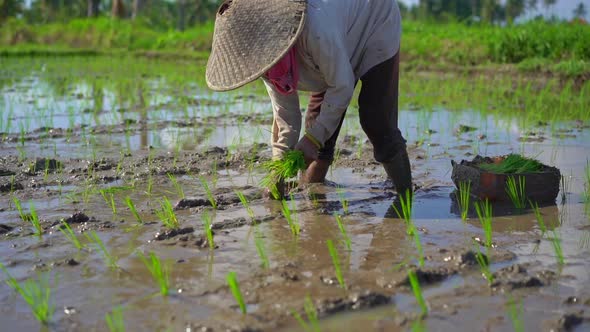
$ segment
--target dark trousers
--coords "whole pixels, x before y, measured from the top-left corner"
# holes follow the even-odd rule
[[[398,127],[398,101],[399,79],[399,51],[395,56],[373,67],[359,79],[362,83],[360,94],[358,98],[360,123],[373,146],[375,161],[384,162],[392,158],[400,151],[405,150],[406,146],[406,141],[403,137]],[[319,115],[325,92],[311,94],[305,120],[305,126],[310,127]],[[338,128],[319,151],[319,159],[333,161],[335,146],[344,118],[344,113]]]

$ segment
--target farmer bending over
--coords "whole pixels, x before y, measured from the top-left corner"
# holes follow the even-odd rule
[[[399,8],[394,0],[227,0],[220,7],[217,13],[211,54],[208,61],[206,75],[207,84],[212,90],[223,91],[235,89],[262,77],[273,107],[272,150],[274,158],[293,148],[302,151],[308,166],[301,179],[302,183],[323,182],[334,157],[335,144],[356,85],[360,79],[362,86],[358,99],[360,124],[374,147],[374,158],[384,166],[386,172],[393,182],[399,194],[412,190],[411,169],[404,139],[398,127],[399,50],[401,29]],[[305,133],[300,140],[302,117],[299,104],[298,91],[310,91],[311,95],[305,118]]]

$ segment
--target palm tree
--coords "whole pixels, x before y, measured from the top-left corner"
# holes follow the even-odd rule
[[[584,3],[580,2],[576,8],[574,10],[574,17],[576,18],[583,19],[586,17],[587,11],[586,7],[585,7]]]

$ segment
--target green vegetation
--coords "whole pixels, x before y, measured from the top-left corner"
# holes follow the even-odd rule
[[[71,243],[79,250],[83,249],[84,247],[81,243],[68,223],[64,220],[63,219],[61,224],[58,228],[59,230],[69,241]]]
[[[304,331],[309,332],[320,332],[319,322],[318,318],[317,311],[314,304],[309,295],[306,295],[304,302],[304,310],[308,320],[309,324],[303,319],[299,313],[293,310],[291,312],[292,314]]]
[[[214,240],[212,228],[212,219],[210,215],[205,210],[202,215],[202,221],[207,240],[209,247],[211,250],[215,249],[215,245]]]
[[[492,273],[490,269],[490,264],[488,256],[483,255],[479,247],[479,243],[474,243],[476,260],[480,268],[482,274],[487,281],[490,286],[493,282],[494,278]]]
[[[275,159],[268,161],[263,164],[263,168],[267,173],[260,182],[261,186],[273,190],[274,188],[279,182],[296,176],[300,170],[304,170],[306,167],[304,156],[302,151],[296,150],[292,150],[284,153],[281,159]]]
[[[415,297],[416,301],[419,306],[421,311],[421,314],[424,318],[428,313],[428,308],[424,299],[420,285],[416,274],[414,270],[408,270],[408,279],[410,282],[411,287]]]
[[[205,192],[210,203],[213,208],[213,209],[217,209],[217,202],[205,178],[201,177],[199,177],[200,182],[205,191]]]
[[[506,191],[510,199],[515,207],[520,210],[524,209],[526,206],[526,201],[527,199],[526,194],[525,181],[525,177],[521,176],[518,177],[518,181],[512,176],[508,176],[506,184]]]
[[[166,196],[160,202],[160,209],[156,210],[155,212],[162,224],[169,229],[176,229],[180,227],[178,220],[173,207],[171,203]]]
[[[346,285],[343,276],[341,269],[338,253],[331,239],[328,239],[326,242],[332,260],[336,275],[336,277],[341,288],[346,289]]]
[[[110,313],[105,314],[105,321],[110,332],[125,332],[125,328],[123,316],[123,311],[122,307],[118,306],[114,308],[113,308]]]
[[[48,279],[38,275],[37,279],[28,279],[22,283],[20,283],[13,277],[9,273],[3,264],[0,262],[0,269],[3,271],[7,278],[6,282],[8,286],[15,290],[23,299],[27,303],[36,319],[43,324],[47,325],[50,321],[54,311],[54,307],[50,303],[50,299],[51,291]]]
[[[248,200],[243,193],[244,192],[239,191],[235,191],[235,192],[244,208],[246,209],[248,216],[252,219],[254,219],[254,213],[248,201]]]
[[[266,253],[264,241],[261,234],[256,234],[255,237],[255,244],[257,251],[258,254],[261,260],[263,268],[268,269],[270,266],[268,255]]]
[[[590,202],[590,160],[587,160],[586,167],[585,165],[584,172],[584,198],[585,202]]]
[[[34,207],[33,201],[29,201],[29,213],[30,217],[29,219],[32,225],[35,230],[35,235],[39,237],[42,237],[43,231],[43,229],[41,225],[40,226],[40,221],[37,213]]]
[[[342,188],[340,187],[339,186],[336,190],[340,201],[343,209],[343,211],[346,215],[349,211],[348,206],[349,208],[349,203]]]
[[[133,202],[130,197],[127,196],[125,199],[125,202],[135,219],[139,224],[143,224],[143,221],[138,212]]]
[[[464,222],[467,218],[468,214],[471,195],[470,189],[471,185],[470,181],[466,182],[460,182],[459,185],[459,204],[461,212],[461,218]]]
[[[522,317],[524,310],[522,301],[516,302],[512,296],[510,296],[507,305],[506,309],[510,318],[515,332],[524,332],[524,323]]]
[[[160,258],[156,256],[156,254],[152,252],[149,253],[149,260],[140,252],[138,252],[138,255],[141,260],[148,269],[154,280],[156,281],[160,288],[160,294],[163,296],[168,296],[170,287],[169,276],[169,266],[162,262]]]
[[[541,213],[538,205],[536,202],[534,203],[531,201],[528,202],[533,210],[535,217],[537,221],[542,234],[542,238],[547,231],[547,228],[544,222],[544,219]]]
[[[561,244],[561,239],[558,233],[554,230],[551,232],[553,233],[553,237],[551,238],[552,246],[553,246],[557,261],[560,266],[564,265],[564,258],[562,249]]]
[[[106,265],[113,270],[119,269],[118,262],[118,258],[112,255],[106,248],[104,244],[100,238],[94,230],[84,233],[84,235],[90,243],[95,244],[102,253]]]
[[[498,163],[483,163],[478,165],[479,168],[486,171],[499,174],[512,174],[533,173],[537,173],[542,171],[544,167],[540,162],[534,159],[527,158],[520,155],[514,154],[510,154],[503,159]]]
[[[241,310],[242,314],[246,314],[247,312],[247,308],[244,301],[239,285],[236,274],[236,273],[232,271],[227,274],[226,279],[230,289]]]
[[[300,232],[301,231],[299,222],[297,216],[292,212],[295,210],[294,201],[292,198],[291,203],[292,207],[289,207],[289,205],[286,200],[282,200],[281,203],[281,211],[287,221],[291,231],[293,235],[297,236]]]
[[[342,239],[348,251],[352,251],[351,240],[349,236],[343,223],[342,218],[339,214],[334,214],[334,216],[337,222],[339,230],[342,236]]]
[[[492,207],[487,199],[484,201],[479,201],[475,203],[476,212],[481,223],[484,231],[485,239],[484,243],[487,248],[492,247]]]
[[[167,173],[167,177],[169,178],[173,185],[175,189],[177,194],[181,199],[185,198],[184,190],[183,189],[176,178],[173,174]]]
[[[403,195],[399,195],[397,200],[392,203],[392,206],[399,218],[404,220],[407,226],[411,224],[412,214],[413,195],[408,191]],[[398,202],[400,206],[398,208]],[[410,234],[412,233],[407,233]]]

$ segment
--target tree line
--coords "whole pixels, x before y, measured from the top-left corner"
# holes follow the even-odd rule
[[[11,17],[21,18],[32,24],[37,23],[62,22],[70,20],[74,18],[108,16],[124,19],[140,19],[155,28],[183,30],[187,27],[212,19],[221,0],[32,0],[27,7],[24,0],[0,0],[0,23]],[[549,15],[558,0],[420,0],[418,4],[409,7],[398,1],[404,17],[440,21],[455,20],[473,22],[485,22],[489,23],[502,22],[512,23],[516,18],[532,13],[544,12]],[[587,9],[582,1],[573,12],[574,17],[585,18]]]

